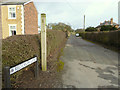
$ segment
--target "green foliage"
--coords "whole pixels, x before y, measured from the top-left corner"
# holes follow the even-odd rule
[[[101,31],[109,31],[116,30],[118,29],[114,26],[108,25],[105,25],[101,26],[100,32]]]
[[[57,71],[59,72],[63,70],[64,66],[64,61],[63,63],[60,59],[57,63]]]
[[[84,31],[88,32],[92,32],[97,31],[97,29],[93,27],[89,27]]]
[[[52,30],[59,30],[72,32],[73,30],[70,25],[69,25],[62,23],[55,24],[57,23],[49,25],[49,29],[51,26]]]
[[[41,36],[39,35],[17,35],[15,36],[9,37],[6,39],[2,40],[2,70],[5,66],[9,66],[12,67],[21,63],[27,60],[35,55],[38,55],[38,60],[40,64],[41,50],[41,46],[40,42],[41,40]],[[63,44],[66,39],[66,34],[64,32],[55,30],[51,30],[47,31],[47,57],[48,57],[58,48]],[[20,70],[20,71],[16,73],[11,76],[11,81],[14,82],[15,82],[15,81],[19,76],[20,75],[22,74],[25,69],[24,69]],[[27,67],[28,68],[29,68],[34,65],[34,64]],[[4,74],[3,72],[2,74]]]
[[[8,37],[7,39],[2,40],[2,62],[3,66],[2,64],[3,68],[5,66],[15,66],[15,65],[20,63],[28,59],[34,55],[36,54],[39,55],[38,53],[40,53],[39,49],[40,51],[40,49],[38,41],[38,36],[36,35],[31,36],[33,35],[27,35],[21,36],[23,35],[19,35],[17,36]]]
[[[9,37],[6,39],[2,40],[2,70],[5,66],[9,66],[12,67],[19,64],[32,57],[34,56],[32,55],[38,55],[38,59],[40,62],[40,58],[39,54],[40,56],[39,52],[40,54],[40,49],[38,41],[39,34],[38,36],[36,35],[27,35],[21,36],[23,35],[20,35],[16,36]],[[11,76],[11,81],[14,82],[18,77],[18,76],[22,74],[22,71],[26,70],[24,69],[16,73]],[[2,74],[4,74],[3,72]],[[3,76],[4,78],[4,75]]]
[[[66,38],[66,34],[64,32],[55,30],[48,30],[47,33],[47,55],[49,55],[57,49],[55,48],[59,48],[59,47],[65,39]]]
[[[82,29],[78,29],[74,32],[79,33],[80,33],[85,31]]]
[[[110,46],[115,47],[119,49],[120,49],[120,41],[119,37],[120,35],[120,31],[113,31],[111,32],[98,32],[94,33],[96,32],[88,33],[81,33],[82,38],[92,41],[96,42]]]

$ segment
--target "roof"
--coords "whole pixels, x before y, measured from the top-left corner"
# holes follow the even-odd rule
[[[110,21],[106,21],[106,24],[105,22],[103,23],[102,23],[95,28],[98,28],[104,25],[111,25]],[[118,25],[118,26],[120,25],[113,22],[112,26],[113,25],[115,26]]]
[[[19,5],[24,4],[28,2],[31,2],[31,0],[0,0],[0,5]]]
[[[109,21],[104,21],[104,22],[97,26],[98,27],[100,27],[104,25],[111,25],[111,22]],[[112,25],[114,25],[114,26],[119,24],[115,23],[114,21]]]
[[[111,22],[109,21],[105,21],[105,22],[100,25],[111,25]],[[113,24],[113,25],[117,25],[114,21]]]

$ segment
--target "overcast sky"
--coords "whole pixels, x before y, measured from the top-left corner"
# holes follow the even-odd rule
[[[95,26],[99,25],[99,23],[104,21],[106,20],[110,20],[110,18],[113,18],[114,20],[114,22],[118,23],[118,3],[120,0],[34,0],[36,8],[37,8],[39,15],[39,20],[38,22],[40,26],[40,14],[42,13],[46,13],[47,17],[47,24],[50,23],[55,23],[62,22],[70,25],[75,29],[79,28],[83,28],[83,25],[84,15],[86,15],[86,27],[92,26],[96,27]]]

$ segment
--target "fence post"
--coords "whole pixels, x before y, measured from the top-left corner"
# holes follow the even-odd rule
[[[35,78],[38,78],[38,73],[39,75],[38,70],[39,72],[38,67],[38,56],[36,54],[35,57],[37,57],[37,60],[35,64]]]
[[[5,88],[11,88],[10,75],[10,66],[9,68],[8,66],[4,68],[4,82]]]
[[[46,14],[42,13],[44,14],[41,14],[41,53],[42,67],[42,71],[47,71],[47,59],[46,61],[47,57],[47,49],[46,36]]]

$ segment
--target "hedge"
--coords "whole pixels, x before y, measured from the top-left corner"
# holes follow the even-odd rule
[[[83,33],[80,33],[80,35],[81,35],[83,39],[85,39],[96,42],[106,45],[110,46],[115,47],[118,49],[120,49],[120,40],[119,35],[120,37],[120,31],[113,31],[109,32],[95,32],[85,33],[87,32]]]
[[[27,60],[35,55],[38,55],[39,64],[40,62],[41,53],[40,34],[36,35],[20,35],[12,36],[2,40],[2,68],[6,67],[4,66],[8,66],[12,67]],[[66,34],[64,32],[60,31],[52,30],[48,30],[47,33],[47,56],[48,58],[51,54],[51,53],[55,51],[55,49],[59,48],[61,45],[66,39]],[[11,76],[11,81],[14,82],[22,73],[25,69],[22,70],[16,73]]]

